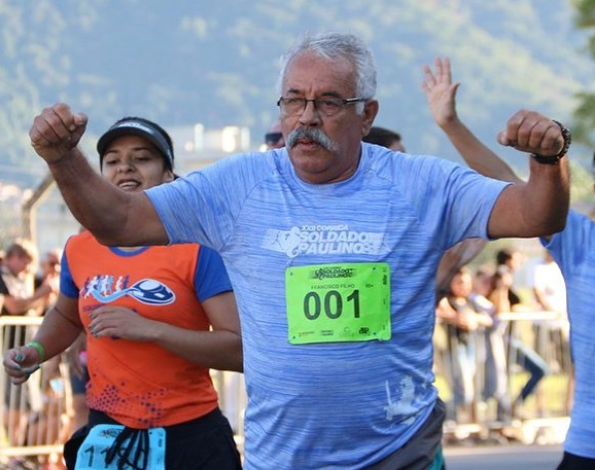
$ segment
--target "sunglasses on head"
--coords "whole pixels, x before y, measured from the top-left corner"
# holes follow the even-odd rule
[[[272,133],[266,133],[265,136],[265,143],[268,145],[274,145],[278,143],[282,137],[282,133],[280,132],[276,132]]]

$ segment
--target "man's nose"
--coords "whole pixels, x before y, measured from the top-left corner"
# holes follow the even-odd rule
[[[307,101],[303,112],[300,117],[299,121],[302,125],[309,126],[318,126],[321,122],[320,116],[316,108],[314,101]]]

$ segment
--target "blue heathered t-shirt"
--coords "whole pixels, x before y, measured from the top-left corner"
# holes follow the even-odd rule
[[[444,251],[466,237],[487,237],[487,223],[493,204],[506,184],[485,178],[474,172],[441,159],[396,153],[381,147],[363,144],[359,168],[350,179],[333,184],[313,185],[298,179],[285,149],[230,157],[180,180],[147,191],[167,231],[171,243],[196,242],[216,249],[222,256],[234,288],[241,319],[248,404],[245,419],[245,469],[306,470],[366,468],[400,449],[423,424],[437,400],[433,371],[434,283],[437,266]],[[298,345],[289,344],[286,310],[285,271],[291,267],[337,263],[382,262],[390,264],[392,339],[388,341],[346,342]]]
[[[552,237],[550,242],[542,241],[560,267],[565,280],[567,292],[568,313],[570,325],[570,343],[575,372],[575,383],[574,402],[571,414],[570,428],[566,437],[564,447],[567,452],[583,457],[595,459],[595,374],[593,370],[593,360],[595,356],[595,339],[592,331],[595,320],[595,223],[586,216],[570,211],[565,229]]]

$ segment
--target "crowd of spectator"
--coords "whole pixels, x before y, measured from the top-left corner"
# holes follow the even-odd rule
[[[504,249],[499,251],[491,264],[459,268],[454,274],[447,288],[437,296],[437,335],[442,335],[443,344],[437,343],[437,369],[447,382],[449,393],[448,419],[455,423],[478,422],[477,411],[488,408],[493,411],[489,419],[504,426],[529,417],[542,417],[552,413],[552,403],[548,404],[545,391],[542,386],[544,377],[554,372],[571,375],[568,342],[568,320],[564,301],[543,303],[544,297],[565,297],[565,287],[556,264],[550,263],[546,254],[543,261],[535,260],[527,270],[529,281],[523,286],[515,279],[520,262],[525,256],[521,253]],[[568,414],[570,386],[562,395],[554,398],[560,413]],[[546,276],[543,271],[546,264],[549,271]]]

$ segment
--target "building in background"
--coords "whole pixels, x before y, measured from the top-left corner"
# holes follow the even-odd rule
[[[23,179],[12,177],[10,172],[4,170],[0,179],[0,249],[9,243],[13,238],[26,236],[29,225],[34,240],[40,252],[63,247],[69,236],[79,232],[80,226],[68,209],[55,185],[50,185],[44,192],[31,214],[31,223],[27,224],[24,209],[28,201],[47,176],[47,170],[42,166],[38,176],[35,169],[34,183],[23,183]],[[198,123],[191,125],[168,128],[174,143],[176,173],[181,176],[209,165],[230,155],[257,149],[251,147],[250,130],[246,127],[232,126],[210,129]],[[96,152],[86,150],[93,168],[98,168],[97,161],[91,157]]]
[[[176,173],[182,176],[211,164],[229,155],[254,150],[251,146],[249,127],[229,126],[217,129],[207,129],[201,124],[175,127],[167,129],[174,143]]]

